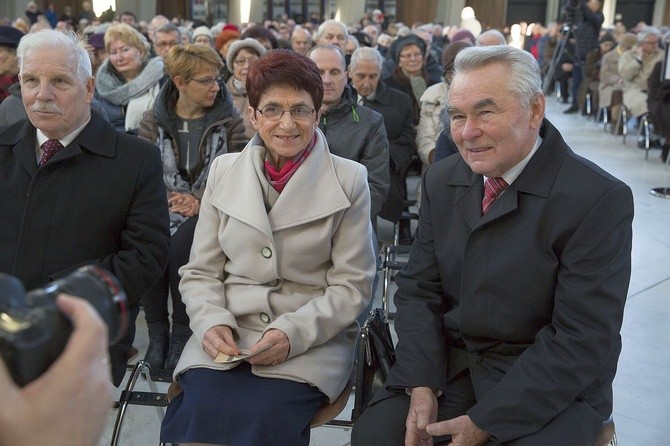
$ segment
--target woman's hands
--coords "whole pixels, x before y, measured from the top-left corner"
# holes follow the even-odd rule
[[[248,359],[248,362],[253,365],[275,365],[283,362],[287,359],[290,349],[290,344],[287,335],[279,329],[269,329],[260,340],[250,349],[252,353],[270,343],[271,347],[264,351]]]
[[[234,339],[232,331],[230,327],[221,325],[210,328],[205,334],[202,343],[202,348],[208,355],[214,359],[217,357],[220,352],[232,356],[238,356],[240,352]]]
[[[200,202],[193,194],[177,192],[171,191],[168,199],[169,211],[180,214],[186,217],[192,217],[199,214]]]
[[[264,335],[250,350],[252,353],[270,344],[271,347],[249,358],[248,362],[253,365],[262,365],[266,366],[275,365],[285,361],[289,355],[290,349],[290,344],[287,335],[279,329],[270,329]],[[239,356],[240,352],[234,339],[231,328],[227,326],[216,326],[211,328],[206,332],[202,342],[202,348],[209,356],[215,359],[220,352],[232,356]]]

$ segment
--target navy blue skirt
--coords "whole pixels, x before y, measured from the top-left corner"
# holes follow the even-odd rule
[[[310,445],[310,421],[327,398],[319,389],[311,385],[282,379],[258,377],[252,374],[250,365],[244,362],[233,369],[224,371],[201,368],[191,369],[180,375],[179,380],[183,392],[173,399],[168,406],[161,428],[161,441],[168,443],[183,443],[196,442],[232,446],[275,445]]]

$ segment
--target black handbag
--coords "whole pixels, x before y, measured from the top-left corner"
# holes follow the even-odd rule
[[[382,308],[374,308],[371,312],[359,332],[357,344],[355,383],[355,393],[354,408],[352,412],[352,421],[356,421],[365,408],[375,392],[385,383],[391,367],[395,361],[395,351],[388,323]]]

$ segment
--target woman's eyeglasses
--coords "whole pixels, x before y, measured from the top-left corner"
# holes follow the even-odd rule
[[[249,65],[259,59],[258,57],[251,57],[247,58],[239,58],[233,59],[233,63],[240,66]]]
[[[401,54],[399,57],[402,59],[418,59],[423,58],[423,55],[420,53],[409,53],[405,54]]]
[[[216,77],[218,78],[211,78],[197,79],[193,78],[189,80],[195,82],[205,87],[210,87],[214,85],[216,83],[220,83],[221,77]]]
[[[285,109],[280,107],[272,106],[267,106],[262,109],[256,109],[261,115],[267,119],[272,120],[279,120],[283,117],[284,113],[289,112],[292,118],[297,119],[305,119],[311,117],[315,111],[315,109],[304,105],[300,105],[289,109]]]

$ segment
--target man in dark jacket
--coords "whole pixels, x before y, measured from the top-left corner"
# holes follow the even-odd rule
[[[572,84],[571,88],[572,104],[564,113],[574,113],[578,111],[583,104],[578,104],[578,93],[583,77],[583,71],[587,54],[599,47],[598,41],[600,29],[604,20],[604,16],[602,12],[602,0],[570,0],[566,11],[570,17],[574,19],[574,35],[576,40],[575,47],[575,65],[572,72]]]
[[[361,163],[367,168],[371,199],[371,218],[374,220],[381,210],[387,196],[390,185],[389,181],[389,145],[383,119],[379,113],[358,104],[352,90],[347,85],[347,74],[344,56],[338,47],[331,45],[318,45],[307,54],[318,66],[324,85],[323,111],[319,125],[325,136],[331,153]]]
[[[412,104],[410,98],[404,93],[389,87],[385,83],[380,81],[380,75],[383,63],[383,57],[375,48],[361,47],[352,54],[349,70],[349,74],[352,85],[357,93],[357,102],[382,114],[389,144],[389,162],[390,184],[388,196],[379,215],[386,220],[397,222],[405,207],[404,202],[407,196],[406,183],[406,174],[413,157],[416,153],[415,132],[413,122]],[[406,233],[405,238],[411,238]]]
[[[352,433],[352,445],[444,444],[500,446],[553,445],[592,445],[612,410],[612,385],[621,348],[620,332],[631,269],[633,199],[630,187],[572,151],[551,123],[544,118],[545,106],[539,67],[531,54],[512,46],[496,46],[464,48],[458,55],[449,94],[449,112],[452,136],[462,156],[453,156],[429,166],[423,178],[420,217],[408,264],[397,276],[395,329],[398,336],[395,362],[386,381],[357,420]]]
[[[98,114],[89,110],[95,85],[88,54],[73,35],[51,30],[45,30],[24,37],[18,47],[22,96],[28,119],[3,129],[0,135],[0,210],[3,220],[0,230],[0,271],[18,277],[29,290],[60,277],[85,264],[94,264],[104,267],[118,278],[128,297],[131,316],[127,336],[110,350],[114,385],[119,385],[125,374],[127,355],[132,345],[140,298],[161,274],[166,266],[169,240],[167,203],[159,152],[152,144],[118,132]]]

